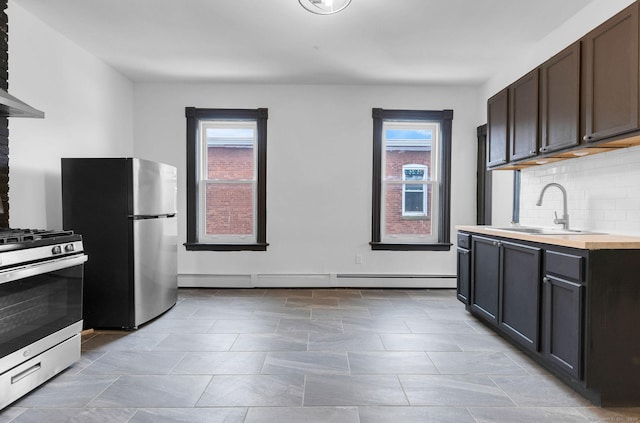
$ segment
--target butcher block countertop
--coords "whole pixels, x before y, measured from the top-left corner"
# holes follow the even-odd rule
[[[616,249],[640,249],[640,237],[636,237],[611,234],[590,233],[580,234],[537,234],[518,232],[513,232],[494,228],[490,226],[460,225],[455,228],[460,231],[489,235],[548,244],[575,248],[589,250]]]

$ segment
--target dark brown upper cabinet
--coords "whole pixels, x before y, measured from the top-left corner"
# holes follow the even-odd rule
[[[581,43],[578,41],[553,57],[540,66],[541,89],[540,94],[541,124],[541,140],[540,153],[546,153],[577,145],[581,142],[580,135],[580,77],[581,55]]]
[[[487,117],[487,167],[490,168],[502,165],[507,163],[507,158],[509,134],[509,89],[505,88],[488,100]]]
[[[584,141],[593,142],[638,130],[639,126],[638,89],[639,71],[638,52],[638,3],[634,3],[586,35],[583,40],[585,54],[583,60],[585,132]]]
[[[487,169],[516,169],[633,146],[640,144],[640,0],[632,4],[541,65],[488,100]]]
[[[535,69],[509,86],[509,121],[510,135],[508,143],[509,145],[509,161],[511,162],[537,156],[539,140],[539,105],[538,96],[539,82],[538,69]]]

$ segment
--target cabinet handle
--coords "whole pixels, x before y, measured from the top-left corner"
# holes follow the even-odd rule
[[[543,278],[543,283],[548,284],[550,281],[550,279],[546,277]]]
[[[536,154],[536,150],[531,150],[530,153],[531,154],[533,155]]]
[[[38,363],[21,372],[11,377],[11,383],[12,385],[16,383],[41,369],[41,363]]]
[[[605,136],[596,136],[592,134],[588,135],[583,136],[583,140],[586,141],[592,142],[601,140],[607,137]],[[637,131],[637,129],[633,129],[621,132],[612,135],[620,136],[624,135],[631,134]]]

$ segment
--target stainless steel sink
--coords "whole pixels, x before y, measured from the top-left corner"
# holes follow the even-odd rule
[[[551,228],[534,227],[516,226],[511,226],[509,227],[487,227],[490,229],[509,232],[524,233],[539,235],[581,235],[596,234],[597,232],[586,231],[582,230],[573,229]]]

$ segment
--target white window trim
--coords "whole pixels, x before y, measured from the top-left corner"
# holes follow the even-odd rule
[[[427,216],[428,204],[428,184],[426,183],[429,169],[429,166],[422,164],[408,164],[402,166],[402,176],[403,180],[402,189],[402,216]],[[422,196],[422,212],[408,211],[406,209],[406,189],[407,185],[417,185],[421,187],[422,191],[412,191],[415,192],[421,192]],[[422,170],[424,171],[422,180],[406,180],[406,170],[409,169]]]
[[[439,216],[439,193],[440,181],[438,180],[439,170],[439,164],[440,134],[440,122],[426,121],[383,121],[382,129],[381,186],[380,229],[380,238],[382,243],[437,243],[439,238],[438,228]],[[431,152],[431,163],[429,176],[429,180],[417,182],[426,185],[432,185],[431,208],[432,212],[429,218],[431,222],[431,234],[386,234],[386,197],[387,189],[389,184],[403,184],[408,183],[402,180],[388,180],[385,178],[387,142],[386,135],[386,129],[407,129],[405,128],[420,129],[432,129]],[[404,211],[404,187],[402,199]]]
[[[198,231],[198,239],[201,243],[242,244],[253,243],[257,242],[257,152],[258,148],[257,141],[257,121],[236,121],[202,120],[199,124],[198,148],[199,156],[198,164],[199,168],[197,186],[199,199],[198,203],[199,207],[198,214],[199,218]],[[252,179],[240,179],[236,180],[230,179],[207,179],[208,144],[206,134],[208,128],[217,129],[231,129],[242,128],[253,129],[254,136],[252,142],[254,167]],[[206,199],[206,190],[207,186],[213,184],[251,184],[253,193],[252,204],[252,233],[245,235],[222,234],[214,235],[206,233],[207,208]]]

